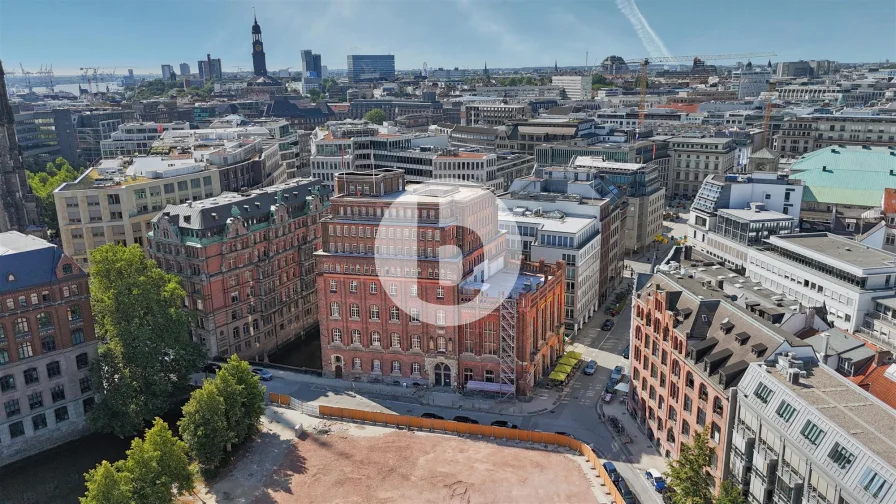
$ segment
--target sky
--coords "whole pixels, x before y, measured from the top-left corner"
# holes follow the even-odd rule
[[[28,71],[51,63],[56,74],[79,74],[78,67],[133,69],[138,73],[161,73],[160,65],[187,62],[196,73],[196,62],[208,53],[220,58],[225,71],[251,67],[251,28],[254,5],[262,28],[268,69],[301,68],[300,49],[310,49],[322,55],[322,63],[330,68],[346,68],[346,54],[395,54],[397,69],[420,69],[425,61],[430,68],[482,68],[487,61],[489,68],[532,66],[584,65],[589,53],[589,65],[614,53],[625,58],[774,51],[778,55],[771,60],[828,59],[845,62],[874,62],[896,59],[896,0],[521,0],[9,0],[0,0],[0,56],[7,70],[22,63]]]

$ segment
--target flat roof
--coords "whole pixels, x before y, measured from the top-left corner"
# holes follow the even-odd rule
[[[865,448],[892,465],[896,465],[896,411],[825,366],[817,366],[807,370],[807,376],[800,379],[797,385],[791,384],[786,376],[775,370],[762,376],[773,376],[780,384],[818,410],[830,422],[834,424],[863,444]]]
[[[775,235],[765,240],[771,244],[780,245],[784,243],[806,249],[834,260],[861,268],[891,267],[896,266],[896,254],[867,246],[855,241],[829,233],[806,233],[802,234]]]
[[[572,216],[567,215],[562,218],[551,218],[543,216],[523,215],[516,215],[511,212],[499,212],[499,221],[512,222],[520,224],[532,224],[538,226],[545,231],[575,234],[584,229],[589,225],[593,223],[596,218]]]
[[[766,221],[781,221],[788,220],[792,221],[796,220],[794,216],[775,211],[767,210],[757,211],[746,209],[719,209],[716,213],[723,214],[727,214],[740,219],[753,222]]]

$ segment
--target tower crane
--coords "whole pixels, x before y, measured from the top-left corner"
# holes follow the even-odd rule
[[[97,75],[99,68],[95,67],[81,67],[80,69],[83,73],[83,79],[87,81],[88,87],[88,91],[91,95],[95,94],[93,86],[97,80]]]
[[[639,114],[638,130],[642,129],[646,110],[646,98],[648,66],[653,63],[671,63],[693,61],[691,62],[703,61],[726,60],[736,60],[763,57],[772,57],[777,55],[773,52],[755,52],[753,53],[726,54],[688,56],[678,56],[658,57],[652,58],[648,57],[633,59],[627,59],[624,61],[639,61],[640,69],[639,79],[640,89]]]
[[[31,82],[30,77],[33,73],[34,72],[26,71],[24,68],[21,62],[20,63],[20,67],[22,76],[24,76],[26,80],[26,86],[28,90],[29,94],[33,90]]]

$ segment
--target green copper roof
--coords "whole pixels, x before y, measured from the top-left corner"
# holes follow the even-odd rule
[[[792,179],[802,180],[805,188],[803,197],[804,201],[871,207],[880,206],[885,188],[896,188],[896,150],[885,147],[872,147],[850,146],[848,147],[828,147],[806,154],[793,164],[791,172],[799,172],[792,175]]]

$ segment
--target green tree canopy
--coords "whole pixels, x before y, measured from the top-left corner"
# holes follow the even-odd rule
[[[87,493],[81,500],[81,504],[158,504],[173,503],[176,497],[195,490],[194,475],[190,466],[185,443],[177,438],[160,418],[155,418],[152,427],[146,430],[143,439],[137,438],[133,440],[130,448],[126,453],[126,458],[112,465],[105,461],[86,474]]]
[[[103,460],[96,468],[92,469],[85,475],[87,490],[85,496],[79,498],[81,504],[131,504],[132,496],[130,474],[117,469],[107,461]]]
[[[183,408],[183,415],[178,424],[180,434],[194,459],[204,468],[215,468],[222,459],[229,435],[225,418],[226,413],[224,401],[218,394],[211,381],[207,381],[201,388],[193,392],[190,399]]]
[[[720,487],[719,495],[716,497],[715,504],[747,504],[747,500],[743,495],[739,487],[729,480],[725,480]]]
[[[374,108],[364,115],[364,120],[368,121],[375,124],[383,124],[388,118],[387,114],[383,110],[378,108]]]
[[[185,393],[190,384],[190,375],[198,369],[204,359],[204,351],[189,339],[187,314],[181,308],[185,294],[178,277],[161,271],[155,263],[145,257],[143,249],[137,245],[126,247],[110,244],[95,248],[90,254],[91,274],[90,279],[91,301],[98,335],[102,338],[99,354],[92,367],[95,382],[104,396],[91,413],[90,422],[99,430],[123,436],[137,433],[145,422],[164,412],[173,400]]]
[[[673,504],[706,504],[712,501],[713,493],[712,489],[713,477],[706,472],[712,462],[713,448],[709,446],[707,433],[703,431],[695,431],[692,444],[682,444],[679,458],[670,462],[667,473],[669,484],[675,491],[672,495]]]
[[[314,103],[321,99],[322,95],[321,91],[317,89],[310,89],[308,93],[308,95]]]
[[[257,426],[265,410],[265,389],[261,384],[258,377],[252,372],[248,363],[239,359],[236,355],[232,355],[227,362],[218,373],[215,381],[222,380],[232,380],[238,388],[240,419],[234,423],[236,443],[244,440],[257,432]],[[225,398],[225,405],[229,399]]]
[[[54,162],[47,163],[43,171],[39,172],[26,172],[27,180],[37,200],[41,221],[54,234],[58,235],[59,230],[58,219],[53,192],[62,184],[76,180],[80,172],[72,167],[68,161],[58,156]]]

